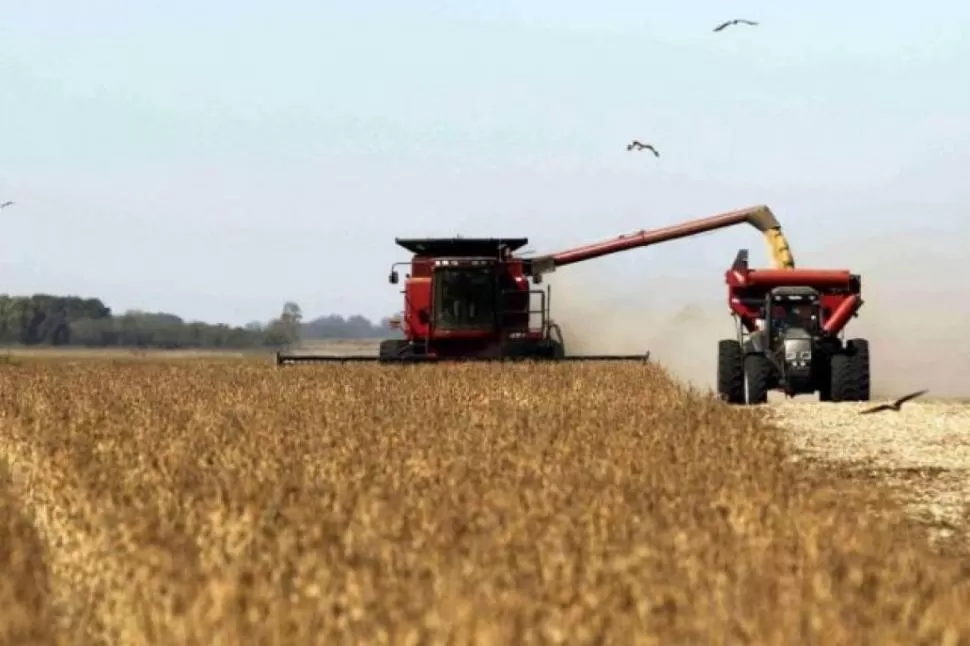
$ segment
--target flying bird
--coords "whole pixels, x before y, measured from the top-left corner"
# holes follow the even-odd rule
[[[14,202],[12,201],[5,201],[7,202],[0,203],[0,209],[6,208],[14,204]]]
[[[713,32],[717,32],[721,31],[729,26],[741,24],[755,26],[759,24],[758,22],[742,19],[733,19],[735,20],[730,20],[723,23],[714,28]]]
[[[889,404],[883,404],[860,412],[860,414],[869,414],[891,410],[899,412],[902,404],[925,394],[930,391],[924,389],[904,396]]]
[[[636,140],[633,141],[633,142],[627,145],[626,149],[629,151],[636,149],[641,150],[650,150],[656,157],[660,156],[656,149],[652,145],[648,144],[644,144]]]

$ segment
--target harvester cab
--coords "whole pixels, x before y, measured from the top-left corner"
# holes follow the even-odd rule
[[[397,239],[397,244],[414,254],[408,263],[395,263],[389,276],[392,284],[399,282],[397,265],[409,265],[403,291],[405,307],[401,327],[407,338],[400,340],[386,340],[380,345],[379,359],[413,361],[443,359],[563,358],[563,344],[558,328],[550,321],[548,308],[550,292],[530,289],[527,274],[527,260],[514,256],[514,252],[527,244],[528,238],[444,238]]]
[[[390,268],[389,283],[400,283],[399,266],[408,267],[403,286],[404,312],[392,325],[403,332],[404,338],[383,340],[377,358],[276,354],[277,364],[325,361],[362,361],[403,362],[445,360],[545,359],[579,361],[645,361],[650,353],[631,355],[567,355],[560,330],[550,317],[551,289],[532,288],[542,282],[542,276],[558,268],[631,249],[645,247],[692,236],[740,224],[749,224],[763,233],[777,268],[791,269],[795,264],[779,223],[768,207],[761,205],[651,230],[645,230],[536,257],[515,254],[528,243],[528,238],[398,238],[395,242],[413,255],[409,261],[396,263]]]
[[[769,390],[779,389],[790,397],[818,392],[821,401],[867,401],[870,395],[869,343],[864,339],[843,340],[845,326],[862,305],[860,277],[845,270],[749,270],[746,250],[741,250],[726,277],[729,290],[729,304],[737,324],[737,339],[719,341],[718,374],[718,392],[723,399],[734,404],[765,404]]]

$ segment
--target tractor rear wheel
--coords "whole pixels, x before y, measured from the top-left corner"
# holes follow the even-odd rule
[[[770,389],[773,375],[773,366],[765,355],[758,353],[752,353],[744,357],[744,373],[745,389],[747,397],[747,404],[752,405],[763,404],[767,403],[767,396]]]
[[[857,362],[853,356],[846,352],[841,352],[832,356],[831,361],[831,401],[838,402],[859,401],[861,394],[860,373]]]
[[[869,401],[871,397],[870,368],[870,362],[869,345],[868,340],[858,338],[849,340],[846,344],[855,366],[858,382],[858,401]]]
[[[740,343],[735,340],[720,340],[718,346],[717,381],[717,390],[720,398],[730,404],[745,404],[743,355]]]

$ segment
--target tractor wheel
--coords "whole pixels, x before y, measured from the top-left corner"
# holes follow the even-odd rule
[[[857,362],[853,356],[848,353],[842,352],[831,356],[831,401],[838,402],[859,401],[861,393],[860,382],[860,376]]]
[[[381,341],[379,348],[379,360],[382,361],[394,360],[402,358],[409,353],[409,344],[407,340],[388,339]]]
[[[826,365],[826,371],[828,374],[820,377],[820,382],[817,387],[818,396],[820,402],[832,402],[832,386],[830,377],[831,371],[830,367]]]
[[[720,398],[730,404],[745,404],[743,356],[740,343],[735,340],[720,340],[718,346],[717,381],[717,390]]]
[[[854,363],[858,381],[859,387],[858,401],[869,401],[871,397],[870,370],[870,363],[869,344],[867,339],[852,339],[847,342],[847,347]]]
[[[744,357],[744,379],[748,405],[767,404],[767,396],[770,389],[774,370],[769,359],[762,354],[754,353]]]
[[[832,401],[831,361],[831,356],[823,355],[816,359],[819,363],[815,368],[816,387],[820,402],[828,402]]]

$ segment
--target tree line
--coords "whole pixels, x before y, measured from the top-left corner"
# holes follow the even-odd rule
[[[304,322],[300,307],[291,301],[285,304],[279,316],[266,322],[253,322],[243,326],[187,321],[172,313],[130,310],[116,316],[100,299],[40,294],[29,296],[0,295],[0,345],[112,347],[133,347],[170,349],[207,348],[247,349],[282,347],[303,340],[338,338],[348,339],[381,338],[393,335],[385,319],[376,324],[361,316],[342,317],[331,315]]]

